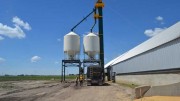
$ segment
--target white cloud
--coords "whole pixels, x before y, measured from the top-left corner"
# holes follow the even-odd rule
[[[55,61],[54,64],[59,64],[61,62]]]
[[[18,17],[14,17],[12,21],[14,23],[14,27],[12,27],[5,25],[1,23],[0,24],[0,35],[5,36],[11,38],[17,38],[21,39],[26,37],[26,35],[22,29],[21,30],[21,26],[25,28],[24,29],[28,30],[32,30],[31,29],[30,25],[26,22],[25,24],[24,21],[23,21],[19,18]]]
[[[34,56],[31,58],[31,62],[37,62],[41,60],[41,57],[37,56]]]
[[[0,64],[5,62],[6,60],[5,59],[0,57]]]
[[[25,38],[25,34],[24,31],[18,26],[16,24],[14,28],[13,28],[6,25],[3,25],[1,22],[0,25],[0,35],[6,36],[10,38],[17,38],[22,39],[20,38]]]
[[[56,40],[59,42],[61,42],[61,38],[60,38]]]
[[[27,30],[31,30],[31,26],[26,22],[25,22],[16,16],[14,18],[13,16],[12,23],[13,21],[16,25],[21,26],[25,29]]]
[[[5,39],[4,38],[4,37],[0,36],[0,41]]]
[[[156,19],[158,21],[163,21],[164,20],[162,16],[157,16]]]
[[[160,24],[164,24],[164,18],[161,16],[157,16],[156,19],[159,23],[160,21]]]
[[[145,30],[144,34],[150,37],[152,37],[158,34],[166,29],[167,28],[154,28],[154,31],[153,29],[149,29]]]

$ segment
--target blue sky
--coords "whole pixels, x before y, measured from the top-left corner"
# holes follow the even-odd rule
[[[61,60],[64,56],[63,51],[63,36],[69,32],[71,28],[92,10],[96,1],[97,0],[0,0],[0,75],[9,74],[17,75],[18,74],[41,74],[56,75],[60,74]],[[105,4],[104,13],[104,36],[105,58],[106,63],[112,59],[118,56],[157,34],[166,28],[176,23],[180,18],[179,10],[180,8],[180,0],[104,0]],[[93,23],[93,16],[89,18],[74,31],[81,36],[88,32]],[[69,68],[67,73],[77,73],[78,69],[76,68]],[[97,32],[97,25],[94,31]]]

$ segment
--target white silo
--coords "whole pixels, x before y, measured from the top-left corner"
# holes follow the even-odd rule
[[[96,34],[92,33],[88,33],[90,34],[84,36],[83,45],[84,43],[84,50],[85,54],[87,54],[88,55],[90,59],[95,59],[95,57],[98,53],[99,54],[100,51],[99,38]]]
[[[70,60],[78,59],[79,57],[76,56],[80,53],[80,36],[73,32],[71,32],[67,34],[64,36],[64,53],[66,53],[68,57],[66,57]]]

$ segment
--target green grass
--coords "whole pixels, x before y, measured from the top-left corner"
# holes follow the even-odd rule
[[[0,83],[0,88],[6,89],[10,89],[14,88],[14,85],[11,83]]]
[[[66,79],[76,79],[77,76],[75,75],[73,76],[66,76]]]
[[[28,80],[61,80],[61,76],[44,76],[38,75],[34,75],[32,76],[0,76],[0,81],[15,81]],[[74,79],[77,77],[75,76],[66,76],[66,79]]]
[[[117,82],[117,84],[119,84],[121,86],[133,88],[140,86],[139,85],[131,83],[126,83],[128,82],[124,83],[126,82]]]

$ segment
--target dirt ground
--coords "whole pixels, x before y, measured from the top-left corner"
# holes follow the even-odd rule
[[[146,97],[139,99],[133,101],[180,101],[180,97],[178,96],[154,96],[150,97]]]
[[[107,83],[103,86],[86,86],[86,84],[85,83],[82,87],[80,86],[75,86],[75,83],[70,82],[68,83],[61,83],[57,81],[10,81],[8,82],[0,82],[0,101],[132,101],[133,95],[133,89],[125,87],[120,86],[116,84],[108,83]]]

